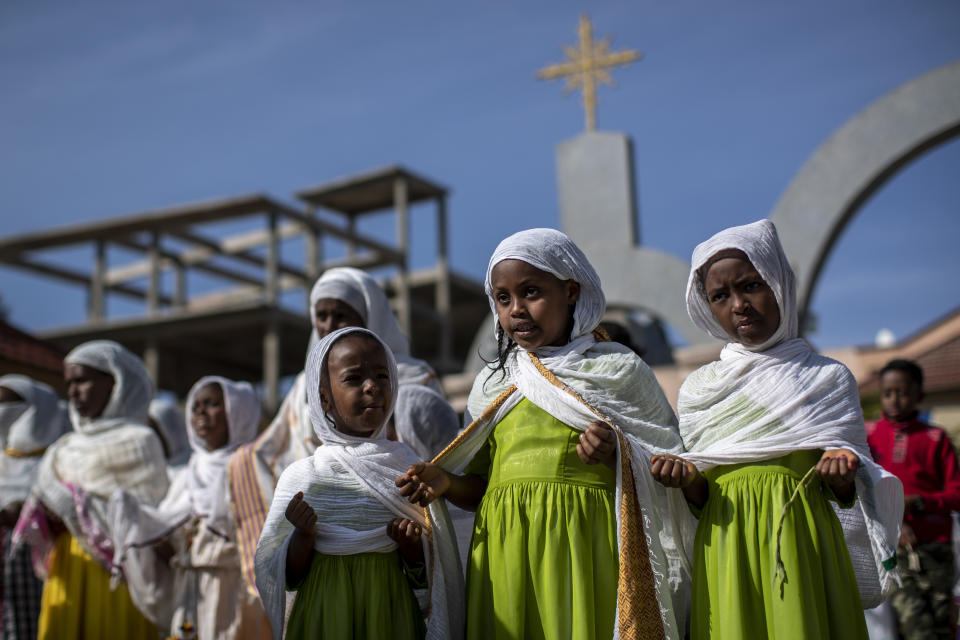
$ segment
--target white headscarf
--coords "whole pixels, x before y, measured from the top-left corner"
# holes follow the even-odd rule
[[[239,531],[238,540],[244,577],[252,585],[255,581],[254,555],[258,538],[280,474],[291,463],[312,453],[317,445],[307,400],[306,374],[301,372],[270,425],[249,447],[242,448],[231,465],[230,484]],[[343,301],[356,311],[367,329],[376,334],[390,349],[396,361],[399,386],[418,385],[426,386],[442,396],[442,389],[430,364],[409,355],[409,343],[402,333],[384,292],[368,273],[352,268],[345,267],[326,270],[311,290],[309,309],[312,327],[308,356],[320,341],[315,326],[317,300],[332,299]],[[448,423],[428,425],[440,434],[459,427],[459,419]],[[404,405],[406,394],[398,394],[397,414],[404,416],[412,410]],[[438,412],[436,418],[445,415]]]
[[[303,490],[304,498],[319,515],[314,550],[325,554],[348,555],[366,552],[391,552],[397,546],[386,534],[387,520],[370,521],[384,508],[394,517],[410,518],[421,525],[429,574],[431,606],[427,632],[427,638],[459,638],[462,632],[462,579],[452,526],[442,500],[430,506],[428,518],[425,510],[411,504],[400,496],[394,481],[418,458],[408,446],[385,439],[385,425],[396,400],[398,387],[395,361],[387,345],[374,333],[364,328],[348,327],[328,334],[311,351],[307,361],[306,380],[312,421],[318,437],[325,443],[310,458],[294,462],[281,474],[256,552],[256,580],[259,593],[273,625],[275,638],[280,638],[285,614],[285,571],[286,553],[293,527],[285,517],[286,506],[296,493]],[[391,404],[380,427],[368,437],[351,436],[338,430],[321,406],[319,391],[329,351],[338,340],[354,334],[370,335],[383,346],[390,374]],[[349,513],[349,527],[329,523],[335,513],[341,521]],[[337,490],[345,486],[360,486],[362,494]]]
[[[692,266],[686,290],[686,301],[688,313],[695,324],[704,331],[721,340],[726,341],[737,338],[726,333],[714,317],[706,297],[703,268],[719,251],[734,249],[743,251],[755,269],[774,293],[780,312],[781,321],[776,331],[770,338],[760,345],[743,345],[744,350],[763,351],[775,345],[798,336],[798,325],[795,276],[780,243],[776,228],[771,221],[764,219],[750,224],[724,229],[696,247],[691,260]]]
[[[157,425],[161,438],[166,445],[167,453],[167,461],[170,466],[178,466],[186,463],[190,456],[191,450],[184,418],[182,413],[176,403],[160,398],[154,398],[150,403],[148,410],[148,415]]]
[[[725,337],[709,308],[697,271],[719,251],[733,248],[744,252],[776,296],[782,320],[774,336],[758,347],[731,342],[724,347],[718,360],[691,373],[680,389],[678,403],[680,431],[688,452],[682,455],[703,470],[719,465],[747,463],[781,457],[795,451],[845,448],[854,451],[862,461],[856,476],[857,507],[846,512],[858,515],[858,526],[866,528],[870,543],[865,550],[852,545],[847,521],[844,525],[864,604],[876,603],[893,589],[898,581],[893,569],[903,507],[902,486],[899,480],[874,463],[867,445],[856,380],[842,364],[814,353],[807,342],[797,337],[797,313],[794,278],[772,222],[766,220],[722,231],[695,249],[687,292],[688,311],[694,323],[718,337]],[[869,558],[866,563],[858,556],[861,551]],[[865,566],[872,575],[866,576],[860,569]]]
[[[395,356],[409,355],[409,344],[402,332],[389,304],[387,297],[374,278],[364,271],[349,267],[340,267],[326,270],[314,285],[310,297],[310,310],[311,323],[315,325],[316,319],[316,303],[322,299],[335,299],[346,303],[358,313],[364,322],[364,327],[376,334],[388,346]],[[312,328],[311,347],[320,339],[315,328]]]
[[[227,466],[231,456],[238,447],[253,440],[257,433],[262,405],[249,382],[235,382],[219,376],[205,376],[195,383],[189,392],[186,405],[188,415],[192,415],[196,394],[207,385],[218,385],[222,390],[228,426],[228,441],[222,448],[210,451],[192,427],[188,429],[188,437],[193,453],[188,464],[188,483],[192,512],[206,521],[209,528],[226,537],[231,537],[232,519],[229,488],[227,482]]]
[[[497,332],[498,321],[491,279],[493,268],[501,261],[511,259],[521,260],[564,281],[572,280],[580,284],[580,294],[576,304],[571,340],[591,332],[599,323],[605,311],[605,298],[598,275],[581,250],[562,232],[547,228],[537,228],[515,233],[502,241],[491,256],[485,276],[485,289],[493,316],[495,336]]]
[[[501,260],[518,259],[561,279],[580,283],[580,295],[573,311],[574,323],[569,343],[563,346],[541,347],[531,353],[516,345],[506,360],[506,377],[488,366],[477,375],[468,403],[469,415],[478,418],[435,461],[446,469],[460,472],[487,440],[496,425],[524,398],[574,429],[584,431],[599,418],[610,424],[618,435],[616,505],[618,545],[621,565],[644,571],[642,564],[649,561],[655,598],[648,601],[641,595],[649,585],[619,584],[625,590],[637,588],[632,594],[619,590],[614,637],[635,623],[637,600],[642,600],[659,614],[667,638],[681,638],[690,569],[683,547],[691,543],[695,525],[679,490],[668,490],[653,481],[649,471],[649,458],[655,454],[682,450],[675,416],[652,372],[634,352],[619,344],[597,341],[593,334],[606,308],[598,275],[580,249],[565,235],[552,229],[535,229],[514,234],[500,243],[489,263],[485,283],[496,328],[496,313],[490,273]],[[623,535],[625,521],[643,529],[648,554],[646,558],[628,551],[641,548]],[[629,495],[634,495],[641,514],[634,514]],[[625,472],[628,460],[632,477]],[[637,528],[630,535],[640,535]]]
[[[132,421],[142,424],[146,424],[148,408],[153,395],[153,385],[142,361],[118,343],[106,340],[95,340],[80,345],[67,354],[63,363],[86,366],[111,376],[115,382],[107,404],[99,416],[92,418],[86,418],[79,415],[71,403],[69,408],[71,421],[76,431],[90,433],[98,432],[125,421]]]
[[[0,495],[0,510],[13,503],[25,501],[36,478],[38,466],[42,455],[48,447],[69,429],[66,413],[53,389],[47,385],[16,374],[0,377],[0,385],[17,393],[23,400],[13,403],[0,403]]]
[[[228,441],[223,447],[210,452],[191,426],[186,431],[193,452],[184,472],[176,476],[168,494],[159,506],[145,504],[127,491],[116,491],[110,498],[108,512],[114,547],[112,562],[114,581],[124,575],[133,600],[140,611],[160,628],[169,628],[174,607],[173,578],[168,561],[157,559],[154,545],[196,516],[212,531],[232,541],[236,538],[228,486],[227,465],[237,448],[255,437],[259,422],[261,406],[253,387],[248,382],[235,382],[219,376],[205,376],[191,387],[185,407],[190,416],[197,392],[214,383],[222,389],[228,429]]]

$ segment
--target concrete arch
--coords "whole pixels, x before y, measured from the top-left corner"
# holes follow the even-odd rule
[[[801,318],[805,317],[821,270],[837,240],[852,218],[872,195],[906,165],[924,153],[960,134],[960,61],[956,61],[915,78],[878,100],[849,120],[817,149],[796,175],[779,200],[769,218],[774,221],[798,279],[798,296]]]

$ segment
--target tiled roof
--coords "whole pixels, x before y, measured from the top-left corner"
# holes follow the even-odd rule
[[[0,320],[0,361],[4,361],[48,370],[52,372],[62,372],[62,362],[65,354],[55,347],[48,343],[40,340]]]

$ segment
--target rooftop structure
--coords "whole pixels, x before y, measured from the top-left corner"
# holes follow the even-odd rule
[[[395,165],[297,193],[307,206],[302,209],[259,194],[190,204],[0,239],[0,263],[85,287],[87,294],[86,322],[41,333],[40,337],[66,349],[93,338],[114,339],[142,356],[157,386],[183,396],[197,378],[208,373],[264,383],[264,407],[271,412],[278,407],[280,378],[302,371],[309,334],[309,322],[302,310],[311,285],[324,270],[341,265],[380,271],[414,354],[429,360],[440,372],[462,369],[465,354],[487,307],[480,284],[450,271],[447,259],[446,189]],[[436,264],[416,273],[409,270],[410,204],[427,200],[436,202]],[[396,239],[392,244],[357,232],[356,221],[363,214],[387,209],[395,216]],[[134,311],[124,316],[114,313],[107,297],[134,301]],[[77,249],[93,257],[89,262],[63,258],[77,255]]]

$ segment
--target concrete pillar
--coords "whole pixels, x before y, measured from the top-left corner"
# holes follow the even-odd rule
[[[268,236],[265,264],[265,282],[264,291],[266,304],[273,306],[277,303],[279,284],[279,246],[277,230],[277,214],[271,211],[268,215]]]
[[[264,395],[263,402],[264,408],[268,415],[274,415],[279,408],[280,400],[279,396],[280,368],[280,343],[279,326],[276,309],[270,309],[263,339],[263,375]]]
[[[175,279],[174,292],[174,306],[179,310],[183,310],[187,305],[187,291],[186,270],[182,263],[177,262],[174,268]]]
[[[408,194],[406,181],[402,178],[396,178],[394,182],[394,204],[396,215],[396,235],[397,247],[401,254],[400,274],[398,279],[397,308],[398,320],[402,331],[408,338],[411,334],[411,306],[408,272],[409,237],[408,210]]]
[[[312,227],[308,226],[304,228],[305,249],[304,262],[304,271],[307,275],[308,280],[305,290],[306,303],[309,307],[310,294],[313,285],[319,277],[323,260],[322,253],[323,249],[322,244],[322,234],[317,230]],[[311,208],[306,214],[312,218],[315,218],[315,208]]]
[[[160,257],[159,236],[158,232],[154,231],[150,234],[148,257],[150,264],[150,272],[147,295],[147,308],[149,317],[154,315],[159,311],[160,281],[161,272]]]
[[[105,283],[106,261],[106,248],[104,239],[98,239],[95,243],[95,253],[88,302],[88,321],[100,321],[104,317],[105,305]]]
[[[143,358],[144,364],[153,383],[155,391],[159,389],[160,376],[159,350],[155,339],[147,339],[147,343],[143,353]]]
[[[355,236],[356,232],[356,215],[352,214],[348,214],[347,221],[347,228],[348,234],[351,239],[347,241],[346,248],[347,257],[351,259],[356,256],[356,243],[352,240]]]
[[[437,200],[437,251],[436,309],[440,317],[439,350],[439,361],[444,369],[453,369],[453,343],[451,309],[451,300],[450,277],[447,242],[447,230],[446,197],[441,195]]]

